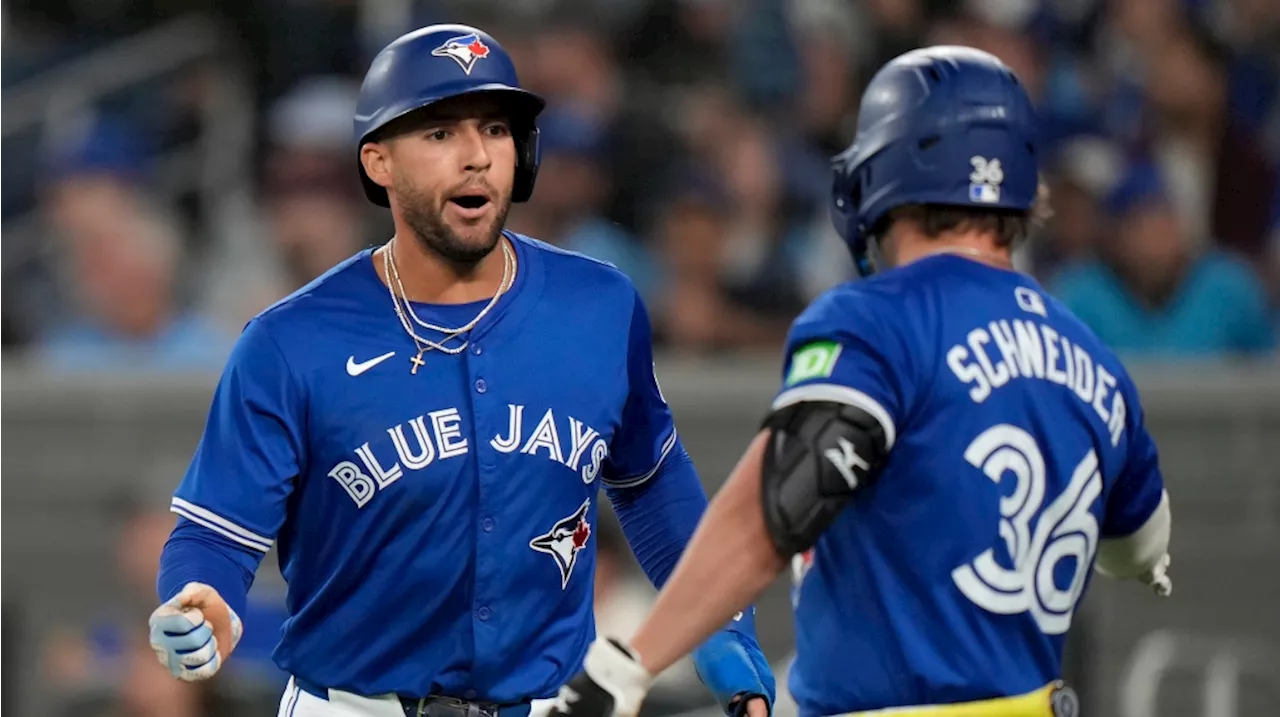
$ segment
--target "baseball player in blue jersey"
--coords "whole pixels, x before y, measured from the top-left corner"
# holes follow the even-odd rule
[[[273,659],[291,676],[280,705],[280,716],[432,715],[436,717],[524,717],[578,670],[594,635],[592,595],[599,488],[610,498],[637,559],[655,585],[665,583],[707,503],[654,376],[649,320],[631,281],[613,267],[503,230],[510,203],[530,198],[539,161],[536,119],[545,102],[519,86],[512,61],[494,39],[474,27],[430,26],[392,41],[371,63],[354,116],[360,175],[369,200],[391,209],[396,234],[385,246],[357,254],[248,322],[219,381],[203,436],[171,505],[179,520],[163,553],[157,584],[162,604],[151,617],[151,642],[161,662],[180,680],[206,680],[224,664],[239,640],[245,596],[262,558],[274,545],[287,586],[287,618]],[[748,610],[706,640],[693,656],[696,669],[727,712],[765,717],[775,688]]]
[[[787,342],[783,382],[761,431],[713,502],[687,552],[630,645],[602,637],[590,648],[583,671],[562,690],[555,714],[582,717],[635,714],[651,679],[762,590],[792,559],[797,645],[789,686],[803,717],[867,714],[1026,717],[1075,714],[1075,695],[1060,682],[1063,641],[1093,568],[1121,577],[1138,578],[1166,595],[1170,514],[1153,441],[1146,431],[1137,393],[1119,360],[1032,279],[1014,271],[1010,253],[1039,213],[1036,124],[1030,101],[1013,73],[991,55],[963,47],[934,47],[906,53],[881,69],[864,92],[855,142],[835,163],[834,218],[866,280],[837,287],[814,302],[794,323]]]

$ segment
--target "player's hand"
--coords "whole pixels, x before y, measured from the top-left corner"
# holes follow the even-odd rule
[[[1151,569],[1139,576],[1140,581],[1152,588],[1153,592],[1160,597],[1168,597],[1172,590],[1172,582],[1167,573],[1171,560],[1170,556],[1166,553]]]
[[[735,698],[733,705],[735,709],[734,715],[745,715],[745,717],[769,717],[770,713],[769,701],[766,698],[759,696],[747,697],[744,708],[739,706],[743,698]]]
[[[1166,552],[1149,568],[1144,571],[1138,572],[1142,568],[1122,565],[1105,565],[1100,558],[1094,568],[1097,573],[1112,579],[1123,580],[1131,579],[1136,580],[1149,587],[1157,596],[1164,597],[1170,596],[1172,591],[1172,581],[1168,574],[1171,558]]]
[[[548,717],[636,717],[654,679],[628,649],[615,640],[600,638],[590,646],[584,664],[584,669],[562,687]]]
[[[150,617],[150,643],[159,660],[176,678],[186,681],[198,681],[210,678],[219,670],[238,643],[242,634],[242,621],[211,586],[193,582],[186,585],[178,594],[155,610]]]

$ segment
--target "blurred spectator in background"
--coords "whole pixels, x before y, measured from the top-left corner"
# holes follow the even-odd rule
[[[786,295],[768,298],[769,303],[778,302],[780,312],[793,301],[806,302],[854,275],[851,257],[830,221],[830,158],[844,149],[854,131],[861,80],[858,70],[858,44],[850,40],[860,35],[855,5],[838,0],[817,0],[804,3],[791,2],[781,27],[777,21],[767,45],[740,49],[739,54],[755,53],[755,65],[775,67],[771,73],[756,72],[756,76],[772,77],[776,83],[786,80],[791,94],[784,96],[758,79],[739,79],[747,108],[758,114],[777,168],[776,214],[770,234],[777,247],[765,260],[772,269],[764,278],[776,287],[785,287]],[[769,21],[767,9],[780,0],[762,0],[754,4],[757,24]],[[781,98],[770,104],[771,95]],[[747,73],[739,68],[739,77]]]
[[[648,10],[629,31],[621,46],[638,79],[647,84],[686,87],[721,81],[727,76],[729,63],[727,41],[734,18],[734,11],[750,4],[736,0],[650,0]]]
[[[919,47],[922,39],[928,28],[929,15],[926,0],[865,0],[862,4],[865,8],[865,22],[870,26],[867,33],[870,47],[874,48],[874,53],[864,58],[864,65],[878,68],[900,54]]]
[[[1275,164],[1266,156],[1258,137],[1230,108],[1228,62],[1225,51],[1202,29],[1183,23],[1147,50],[1147,92],[1151,110],[1147,151],[1156,159],[1188,240],[1213,243],[1236,252],[1254,262],[1261,262],[1277,177]]]
[[[1118,136],[1135,144],[1160,167],[1190,240],[1213,241],[1258,262],[1276,176],[1276,155],[1269,155],[1257,132],[1261,119],[1275,101],[1279,64],[1267,69],[1253,67],[1215,37],[1207,23],[1209,3],[1200,6],[1168,0],[1125,0],[1111,4],[1109,44],[1103,44],[1115,77],[1111,110],[1124,105],[1126,121],[1113,126]],[[1230,8],[1244,3],[1215,3],[1211,10],[1232,15]]]
[[[303,79],[273,104],[267,116],[265,150],[258,192],[260,199],[258,229],[249,246],[226,247],[207,278],[204,300],[237,334],[256,313],[313,280],[338,263],[380,239],[367,227],[368,209],[354,166],[355,154],[352,144],[352,120],[359,88],[358,82],[339,76],[320,75]],[[388,225],[380,241],[388,240],[392,230]]]
[[[762,115],[749,109],[732,92],[707,88],[696,93],[681,109],[678,127],[689,155],[684,165],[671,174],[651,243],[663,262],[660,333],[668,345],[692,352],[774,347],[783,337],[791,319],[803,308],[802,270],[792,251],[803,256],[805,247],[814,244],[808,235],[793,237],[791,233],[812,222],[817,204],[811,191],[806,197],[803,166],[797,170],[795,137],[784,128],[773,127]],[[822,193],[824,206],[829,193],[829,183]],[[822,172],[829,179],[829,165]]]
[[[1158,358],[1223,357],[1272,354],[1276,340],[1264,289],[1249,265],[1202,242],[1190,241],[1180,224],[1169,194],[1154,165],[1138,165],[1108,197],[1108,211],[1115,222],[1113,236],[1099,248],[1100,260],[1065,271],[1054,283],[1054,291],[1105,343],[1122,355]]]
[[[643,237],[647,231],[665,178],[679,150],[668,124],[668,96],[642,80],[644,60],[630,56],[630,78],[619,64],[613,32],[595,22],[594,16],[570,5],[546,18],[532,33],[524,27],[514,27],[498,36],[505,44],[505,36],[526,37],[533,48],[529,53],[530,65],[518,69],[528,88],[546,98],[551,108],[562,108],[572,116],[595,126],[601,134],[598,163],[608,174],[607,190],[602,199],[602,216],[632,236]]]
[[[656,229],[655,246],[662,256],[662,289],[660,301],[653,307],[656,341],[670,348],[682,351],[705,352],[748,347],[777,346],[785,334],[789,322],[758,311],[753,306],[749,287],[735,286],[731,281],[728,265],[735,241],[753,238],[734,235],[734,227],[750,221],[752,214],[738,212],[739,205],[721,181],[721,175],[694,167],[675,177]],[[787,309],[780,303],[779,314]]]
[[[732,208],[724,189],[712,174],[691,169],[685,176],[674,179],[667,203],[660,216],[654,240],[655,248],[662,254],[663,286],[661,302],[651,308],[656,343],[687,349],[710,349],[719,344],[720,318],[725,312],[725,300],[719,282],[722,252],[726,241]]]
[[[611,194],[611,177],[605,162],[609,142],[606,131],[597,118],[569,106],[549,107],[539,118],[542,161],[531,202],[513,205],[509,225],[513,230],[547,242],[612,264],[629,276],[647,302],[653,300],[656,283],[655,267],[646,249],[626,231],[603,217],[604,204]]]
[[[1105,138],[1094,136],[1077,136],[1065,142],[1052,161],[1048,174],[1052,219],[1026,248],[1031,253],[1031,271],[1038,276],[1051,276],[1064,267],[1091,261],[1107,230],[1107,215],[1102,202],[1111,192],[1124,170],[1124,160],[1119,147]]]
[[[283,263],[284,294],[292,292],[371,243],[363,234],[362,213],[366,204],[356,173],[352,171],[351,128],[359,88],[357,83],[341,77],[319,76],[302,81],[278,102],[270,116],[268,153],[262,190],[272,247]]]
[[[37,338],[41,361],[53,369],[81,371],[219,371],[230,349],[230,338],[205,318],[184,308],[180,288],[183,228],[150,199],[144,180],[148,159],[142,140],[114,121],[92,122],[84,136],[55,154],[45,197],[45,212],[51,228],[64,291],[71,301],[70,314]]]

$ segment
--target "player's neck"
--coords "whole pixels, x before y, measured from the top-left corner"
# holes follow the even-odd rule
[[[487,300],[493,297],[502,284],[504,275],[504,257],[503,246],[508,240],[502,236],[492,252],[475,265],[461,266],[433,253],[412,239],[405,239],[399,232],[389,245],[377,250],[374,255],[374,266],[384,283],[393,284],[398,294],[403,287],[404,298],[413,302],[437,304],[461,304]],[[394,284],[394,277],[386,277],[381,252],[391,251],[400,283]]]
[[[935,238],[930,238],[921,233],[914,232],[895,237],[896,245],[895,265],[902,266],[937,254],[950,254],[959,256],[998,268],[1005,269],[1013,269],[1012,254],[1007,247],[997,246],[990,234],[975,232],[949,232]]]

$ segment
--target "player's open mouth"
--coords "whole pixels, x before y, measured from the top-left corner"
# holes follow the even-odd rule
[[[489,198],[482,194],[462,194],[450,198],[449,201],[454,207],[458,214],[465,219],[477,219],[484,215],[489,204]]]

